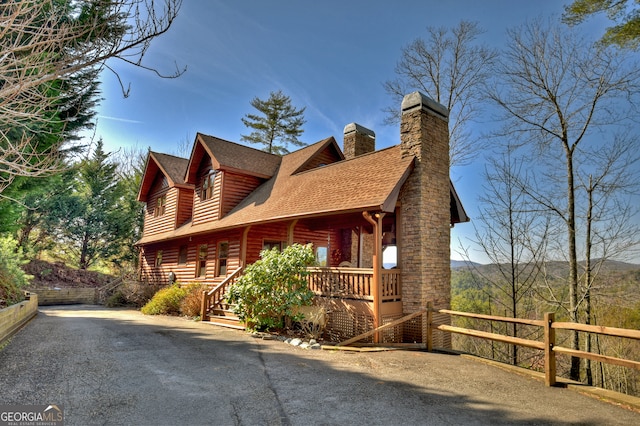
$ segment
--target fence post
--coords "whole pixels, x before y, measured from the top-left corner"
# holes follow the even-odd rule
[[[556,362],[555,353],[553,349],[555,345],[555,330],[552,326],[554,319],[554,313],[547,312],[544,316],[545,323],[544,328],[545,356],[545,386],[554,386],[556,383]]]
[[[433,331],[432,327],[433,317],[433,302],[429,301],[426,306],[426,321],[423,322],[423,327],[425,327],[424,322],[426,322],[426,333],[423,330],[423,335],[426,334],[426,347],[427,351],[430,352],[433,350]]]

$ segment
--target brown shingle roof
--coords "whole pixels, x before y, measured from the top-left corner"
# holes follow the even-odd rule
[[[413,157],[402,158],[399,145],[386,149],[299,173],[293,174],[313,155],[326,145],[328,140],[325,140],[282,157],[282,164],[273,177],[254,191],[221,220],[194,226],[188,224],[173,231],[139,240],[141,244],[216,230],[227,229],[245,225],[288,219],[310,217],[326,214],[370,210],[393,211],[399,191],[413,167]]]
[[[215,169],[230,169],[238,171],[249,172],[256,175],[270,177],[273,175],[280,164],[281,158],[280,156],[262,151],[246,146],[231,142],[211,136],[198,133],[198,136],[205,145],[215,164]]]
[[[148,193],[158,172],[163,173],[166,177],[170,186],[181,186],[185,184],[184,177],[189,160],[184,158],[174,156],[150,151],[148,155],[142,181],[138,195],[138,200],[143,202],[147,200]]]
[[[236,224],[266,221],[281,218],[306,216],[336,212],[372,209],[391,211],[395,208],[395,198],[391,207],[389,198],[399,186],[404,182],[413,163],[413,157],[401,158],[399,147],[390,148],[292,175],[290,171],[299,167],[294,158],[284,157],[280,170],[272,180],[261,186],[229,213],[221,222],[227,221]]]
[[[189,159],[183,158],[166,154],[151,152],[150,153],[157,161],[161,169],[165,172],[168,179],[175,184],[184,184],[184,178]]]

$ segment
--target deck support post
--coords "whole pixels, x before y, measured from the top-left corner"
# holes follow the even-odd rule
[[[426,343],[426,348],[428,352],[432,352],[433,350],[433,302],[428,300],[426,307],[426,313],[423,319],[423,324],[424,328],[423,333],[423,343]]]
[[[373,238],[374,242],[373,253],[373,289],[372,293],[373,299],[374,330],[381,326],[381,279],[382,257],[382,220],[385,215],[383,212],[372,215],[366,211],[362,213],[364,218],[373,225]],[[380,343],[380,335],[378,331],[374,335],[374,343]]]

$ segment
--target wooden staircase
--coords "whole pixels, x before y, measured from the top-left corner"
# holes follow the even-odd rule
[[[222,282],[209,291],[203,291],[201,310],[201,317],[202,321],[206,321],[213,324],[230,328],[244,329],[245,325],[234,313],[231,305],[225,302],[224,297],[229,288],[238,278],[241,274],[243,267],[237,269]]]

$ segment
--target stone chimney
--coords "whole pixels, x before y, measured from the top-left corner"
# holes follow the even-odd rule
[[[373,131],[355,123],[350,123],[344,127],[344,133],[343,152],[346,159],[350,159],[363,154],[375,151],[375,134]]]
[[[428,301],[432,301],[435,308],[450,308],[450,210],[448,109],[418,91],[405,96],[402,102],[402,111],[400,131],[402,156],[415,156],[415,168],[405,183],[399,199],[401,204],[399,228],[401,233],[399,258],[402,275],[403,297],[403,312],[408,313],[415,312],[425,307]],[[444,347],[450,347],[450,334],[440,332],[435,343]],[[447,316],[434,316],[434,322],[441,323],[448,322]]]

